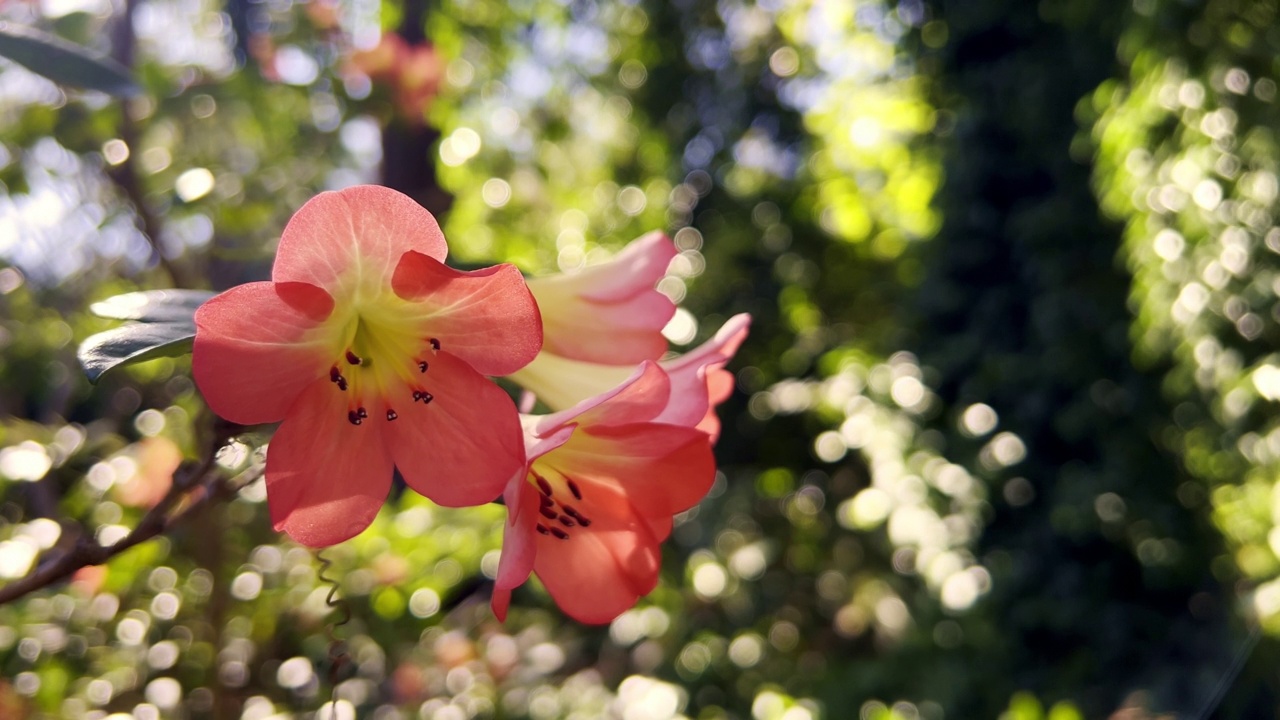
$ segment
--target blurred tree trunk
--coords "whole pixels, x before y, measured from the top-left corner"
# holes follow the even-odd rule
[[[439,132],[424,122],[407,122],[398,116],[383,128],[383,139],[382,184],[408,194],[438,217],[449,209],[452,199],[448,192],[441,188],[436,178],[433,148],[439,137]],[[402,21],[397,31],[410,46],[426,43],[425,26],[430,6],[429,0],[404,0]]]

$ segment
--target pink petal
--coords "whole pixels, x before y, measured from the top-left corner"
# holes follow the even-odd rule
[[[623,303],[608,304],[581,302],[562,305],[539,301],[544,309],[545,346],[547,351],[567,358],[612,365],[631,365],[644,360],[657,360],[667,351],[668,343],[661,331],[674,314],[677,307],[668,299],[655,291],[653,295],[641,296]],[[641,327],[628,327],[633,323],[641,324]]]
[[[434,398],[429,404],[412,400],[413,388],[403,386],[394,390],[386,405],[367,421],[383,426],[395,464],[410,487],[438,504],[451,507],[471,506],[491,502],[502,492],[509,479],[524,466],[523,436],[514,403],[506,392],[447,351],[441,351],[432,357],[429,371],[420,376],[422,388]],[[394,420],[385,420],[388,409],[397,414]]]
[[[324,374],[332,360],[322,334],[314,331],[333,309],[332,297],[319,288],[302,283],[255,282],[233,288],[204,303],[194,314],[197,330],[193,350],[193,376],[212,411],[231,422],[247,425],[280,421],[305,387]]]
[[[624,496],[601,489],[590,504],[583,504],[583,511],[592,518],[592,527],[571,529],[567,541],[545,535],[537,536],[536,573],[556,602],[566,614],[583,623],[598,624],[610,622],[656,586],[661,558],[657,542],[646,524],[631,508]]]
[[[655,421],[691,427],[699,426],[714,411],[714,407],[728,397],[732,389],[732,377],[716,373],[730,361],[748,334],[751,317],[745,313],[731,317],[712,338],[697,348],[673,360],[661,363],[670,378],[672,386],[670,405]]]
[[[409,197],[389,188],[366,185],[317,195],[301,207],[288,222],[279,244],[271,278],[278,282],[293,281],[306,282],[334,292],[339,287],[385,287],[390,281],[396,265],[405,252],[415,251],[443,261],[447,253],[446,241],[434,217]]]
[[[570,359],[614,365],[631,365],[646,359],[656,360],[666,351],[667,343],[661,332],[675,312],[675,305],[654,287],[663,276],[676,251],[670,240],[656,231],[636,240],[610,261],[589,267],[574,274],[531,279],[528,283],[543,311],[545,351]]]
[[[312,547],[323,547],[347,540],[367,528],[386,499],[392,479],[392,459],[386,448],[380,424],[369,422],[356,426],[348,421],[347,397],[325,378],[317,379],[303,391],[276,432],[269,446],[265,475],[269,507],[275,528],[286,533],[297,542]]]
[[[607,303],[626,300],[640,293],[653,291],[653,287],[665,274],[668,266],[677,253],[675,246],[662,232],[654,231],[632,241],[620,252],[608,261],[587,267],[573,274],[563,274],[530,280],[531,287],[552,289],[581,296],[594,301]]]
[[[697,429],[707,434],[713,444],[717,441],[721,431],[721,423],[716,413],[716,407],[730,396],[735,386],[735,380],[732,373],[722,368],[718,368],[710,371],[706,378],[707,390],[709,404],[703,419],[696,424]]]
[[[513,588],[498,588],[496,584],[491,596],[491,610],[497,619],[501,622],[505,622],[508,612]]]
[[[593,396],[603,394],[625,382],[632,373],[632,368],[627,366],[604,365],[567,359],[557,355],[543,352],[538,354],[532,362],[509,376],[512,380],[536,396],[537,400],[556,410],[567,409]]]
[[[406,252],[396,266],[392,282],[395,293],[402,298],[420,303],[424,309],[421,319],[427,332],[439,339],[443,348],[472,365],[478,372],[488,375],[503,375],[511,373],[526,365],[537,355],[542,343],[542,326],[538,308],[519,271],[512,264],[500,265],[471,272],[456,271],[436,259],[417,252]]]
[[[552,455],[543,458],[543,463],[553,466],[559,474],[576,480],[586,496],[592,496],[599,487],[624,494],[636,511],[647,517],[668,518],[697,504],[710,489],[715,477],[715,460],[707,436],[697,429],[652,423],[638,423],[618,426],[580,426],[569,441]],[[590,491],[583,483],[590,483]]]
[[[663,363],[663,367],[670,373],[685,370],[691,366],[701,366],[718,362],[722,364],[732,358],[748,335],[751,319],[749,314],[741,313],[733,316],[725,322],[712,338],[693,350],[674,359]]]
[[[526,462],[529,463],[565,444],[571,437],[576,428],[572,423],[549,427],[545,432],[538,432],[539,420],[542,416],[520,415],[521,422],[524,432]]]
[[[626,381],[610,390],[582,401],[572,408],[540,417],[534,428],[538,434],[545,434],[571,423],[582,425],[604,425],[640,422],[650,420],[662,412],[667,403],[670,392],[670,383],[665,372],[654,363],[645,360]]]
[[[512,590],[526,581],[534,566],[536,551],[535,517],[538,510],[537,492],[527,481],[523,467],[520,472],[510,481],[504,493],[504,497],[508,510],[508,520],[505,526],[502,548],[491,604],[495,616],[500,620],[505,620]]]
[[[648,523],[651,531],[659,542],[665,541],[670,536],[674,523],[674,516],[660,516],[647,518]]]

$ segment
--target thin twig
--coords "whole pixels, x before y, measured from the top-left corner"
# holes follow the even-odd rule
[[[40,564],[28,575],[0,587],[0,606],[62,580],[84,567],[104,564],[114,557],[137,545],[161,535],[180,525],[189,517],[208,503],[231,496],[237,490],[224,482],[214,466],[218,450],[225,444],[231,428],[219,426],[210,448],[199,465],[174,483],[164,497],[148,511],[135,527],[124,538],[109,546],[104,546],[81,529],[69,549]]]
[[[0,587],[0,606],[62,580],[84,567],[104,564],[114,557],[139,544],[165,533],[220,493],[201,485],[193,492],[191,501],[179,512],[171,516],[149,514],[124,538],[111,546],[104,546],[82,532],[77,538],[71,550],[38,567],[31,574]]]

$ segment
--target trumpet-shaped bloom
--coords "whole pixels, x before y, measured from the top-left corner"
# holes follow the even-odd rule
[[[544,372],[541,368],[553,368],[565,361],[617,367],[623,379],[643,360],[658,360],[667,351],[667,341],[661,332],[677,309],[671,300],[655,289],[677,251],[670,239],[660,232],[652,232],[633,241],[614,258],[576,273],[529,279],[528,285],[538,303],[544,323],[544,343],[542,351],[528,367],[512,375],[512,379],[523,385],[535,384]],[[561,407],[575,405],[576,400]]]
[[[215,297],[197,311],[192,373],[211,410],[239,424],[282,422],[270,445],[266,468],[268,500],[275,527],[307,546],[325,546],[348,539],[368,526],[388,494],[394,466],[410,487],[443,506],[467,506],[492,501],[523,463],[522,435],[517,413],[508,395],[483,375],[507,375],[532,360],[541,346],[540,314],[518,271],[510,264],[464,273],[442,264],[448,249],[434,217],[406,196],[387,188],[364,186],[319,194],[293,215],[280,240],[271,280],[238,286]]]
[[[674,515],[693,506],[708,492],[714,479],[715,465],[708,436],[697,429],[653,422],[669,407],[673,387],[666,374],[654,363],[645,362],[635,375],[616,388],[566,411],[546,416],[523,416],[527,459],[526,472],[514,478],[505,493],[509,516],[492,604],[496,616],[505,619],[512,589],[525,581],[531,571],[536,573],[559,606],[570,616],[584,623],[608,623],[656,586],[660,562],[659,543],[669,535]]]
[[[696,427],[705,431],[714,439],[719,437],[720,425],[714,409],[731,394],[734,384],[733,374],[724,369],[748,334],[751,317],[745,313],[730,318],[711,339],[686,354],[660,363],[672,384],[671,401],[656,422]],[[626,380],[632,368],[573,360],[544,353],[535,361],[514,376],[522,385],[550,407],[559,410],[606,392]]]

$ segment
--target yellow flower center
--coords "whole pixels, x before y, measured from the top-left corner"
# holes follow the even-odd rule
[[[394,406],[400,402],[421,402],[428,405],[435,397],[424,386],[431,359],[442,345],[438,337],[424,336],[421,323],[415,321],[412,304],[394,297],[383,296],[372,302],[359,303],[343,318],[337,318],[334,325],[336,356],[328,376],[338,391],[348,394],[348,421],[354,425],[361,425],[369,416],[368,406],[374,398],[384,400],[386,421],[393,421],[399,418]]]

